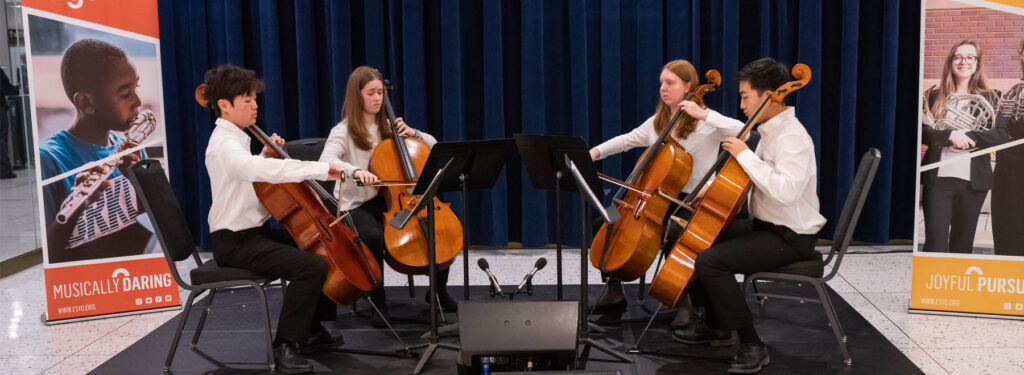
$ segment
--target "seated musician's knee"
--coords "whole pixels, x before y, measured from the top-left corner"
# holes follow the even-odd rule
[[[700,277],[716,276],[720,274],[727,273],[717,256],[716,251],[715,253],[712,248],[698,254],[694,264],[696,274]]]
[[[326,261],[319,256],[314,254],[308,254],[308,264],[304,268],[304,273],[308,277],[322,281],[326,279],[328,268]]]

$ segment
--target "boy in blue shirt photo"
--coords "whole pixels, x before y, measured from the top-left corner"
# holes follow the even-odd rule
[[[93,39],[82,39],[70,45],[63,55],[60,66],[60,75],[66,96],[74,105],[76,116],[72,124],[39,144],[39,162],[43,181],[63,175],[65,176],[42,187],[46,227],[46,244],[49,263],[143,254],[153,233],[138,222],[138,216],[142,211],[133,188],[120,171],[147,157],[143,149],[108,160],[77,173],[70,173],[87,164],[106,159],[137,146],[155,128],[155,119],[151,111],[138,111],[142,103],[137,92],[139,76],[124,50],[107,42]]]

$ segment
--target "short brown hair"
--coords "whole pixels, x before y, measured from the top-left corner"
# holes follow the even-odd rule
[[[233,103],[234,99],[240,95],[253,94],[258,94],[264,90],[264,82],[256,76],[256,73],[252,70],[229,64],[225,64],[211,69],[205,73],[204,79],[204,83],[206,87],[204,97],[207,101],[207,106],[218,118],[221,114],[217,102],[221,99],[225,99]]]
[[[110,43],[94,39],[83,39],[72,44],[66,49],[62,58],[60,69],[62,83],[67,97],[72,100],[75,93],[82,92],[95,93],[103,83],[109,81],[112,73],[120,61],[127,61],[127,56],[124,50]]]

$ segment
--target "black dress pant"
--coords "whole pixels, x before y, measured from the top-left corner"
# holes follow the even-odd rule
[[[977,225],[980,212],[988,191],[972,189],[970,181],[952,177],[938,177],[935,183],[926,185],[923,189],[925,225],[925,243],[922,251],[931,252],[972,253]]]
[[[320,329],[318,321],[334,321],[337,315],[337,305],[321,292],[327,274],[328,264],[317,255],[297,248],[288,233],[282,230],[272,230],[265,226],[239,231],[221,230],[211,233],[214,257],[219,266],[240,268],[256,272],[270,278],[282,278],[288,282],[277,327],[276,341],[285,340],[297,343],[304,343],[309,336]]]
[[[735,274],[749,274],[772,270],[791,263],[812,258],[817,235],[804,235],[795,233],[791,229],[759,220],[736,220],[722,240],[699,254],[695,262],[696,284],[691,286],[691,300],[694,306],[705,306],[710,323],[718,329],[728,331],[743,327],[752,326],[753,321],[742,290],[735,278]]]
[[[382,224],[383,214],[387,209],[385,200],[382,196],[378,196],[357,207],[348,211],[360,239],[370,251],[383,271],[384,267],[383,263],[386,250],[386,246]],[[370,296],[374,304],[383,311],[387,308],[382,271],[381,284],[371,292]]]
[[[383,223],[383,215],[387,208],[385,199],[380,195],[355,208],[348,211],[360,238],[376,259],[382,270],[384,266],[383,262],[387,250],[384,236]],[[381,285],[370,293],[370,297],[378,308],[386,311],[386,294],[384,288],[383,275]],[[438,270],[438,282],[439,293],[446,293],[442,290],[447,284],[449,269]],[[415,222],[411,222],[407,225],[419,225]]]
[[[992,228],[994,244],[994,254],[999,255],[1005,255],[1024,256],[1024,188],[1024,145],[1020,145],[998,151],[994,171],[994,185],[992,190],[991,209]],[[1009,125],[1011,133],[1024,133],[1024,118],[1017,120],[1010,120]]]

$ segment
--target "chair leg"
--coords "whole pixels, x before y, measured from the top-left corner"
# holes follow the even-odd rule
[[[644,299],[645,292],[646,286],[646,273],[640,276],[639,282],[637,286],[637,301],[638,303],[642,303]]]
[[[758,284],[756,280],[752,280],[751,282],[751,286],[755,294],[756,293],[760,293],[760,291],[758,287]],[[765,304],[767,300],[767,297],[763,296],[757,296],[758,303],[761,305]]]
[[[414,279],[412,275],[407,275],[408,285],[409,297],[411,301],[415,302],[416,298],[415,291],[414,287],[415,289]]]
[[[813,285],[818,293],[824,311],[830,323],[834,335],[844,358],[844,365],[852,365],[852,360],[846,346],[847,338],[839,322],[833,305],[827,293],[820,283],[814,281]]]
[[[196,347],[198,340],[200,336],[214,298],[216,294],[216,289],[211,289],[209,294],[207,303],[201,315],[195,332],[192,340],[190,349],[194,349]]]
[[[745,275],[743,283],[743,294],[744,296],[748,295],[748,285],[750,290],[751,288],[755,294],[760,293],[757,284],[757,280],[752,278]],[[763,306],[765,303],[767,298],[763,296],[757,295],[759,296],[755,296],[759,304]]]
[[[197,293],[196,291],[191,291],[181,313],[180,314],[179,323],[172,341],[164,366],[164,372],[169,372],[181,335],[192,305],[194,298]]]
[[[349,314],[349,315],[353,317],[358,317],[359,315],[359,307],[358,300],[352,303],[351,310]]]
[[[265,337],[267,345],[267,355],[268,365],[271,371],[276,371],[276,363],[274,359],[272,331],[269,316],[268,305],[265,290],[254,282],[252,285],[259,297],[260,303],[260,310],[263,316],[263,320],[265,328]]]

